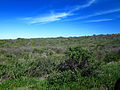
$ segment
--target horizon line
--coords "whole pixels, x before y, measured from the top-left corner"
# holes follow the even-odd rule
[[[11,40],[24,39],[48,39],[55,38],[53,39],[58,38],[68,38],[81,37],[93,36],[96,35],[96,36],[103,35],[119,35],[120,33],[105,33],[107,34],[103,33],[105,34],[102,33],[100,34],[95,34],[85,35],[81,35],[77,36],[79,35],[73,36],[75,35],[71,36],[54,36],[48,37],[50,36],[46,37],[32,37],[28,38],[30,37],[25,38],[23,37],[11,38],[1,39],[0,37],[0,40]]]

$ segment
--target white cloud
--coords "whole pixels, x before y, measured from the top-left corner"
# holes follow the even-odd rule
[[[66,21],[70,21],[77,20],[84,19],[97,16],[108,14],[115,13],[116,12],[120,12],[120,8],[116,9],[114,9],[106,11],[100,12],[95,13],[90,15],[79,17],[71,19],[66,20]]]
[[[83,5],[76,6],[75,8],[69,11],[70,12],[74,12],[79,10],[83,8],[86,8],[90,6],[94,3],[95,3],[96,0],[90,0],[89,2]]]
[[[120,7],[119,9],[115,9],[102,12],[99,12],[92,15],[93,16],[95,16],[107,14],[118,12],[120,12]]]
[[[23,19],[29,22],[28,23],[32,24],[39,23],[46,23],[56,21],[62,20],[61,19],[71,15],[72,14],[64,13],[66,12],[62,13],[54,13],[56,14],[53,13],[44,17],[28,17]]]
[[[97,0],[90,0],[87,4],[81,5],[78,6],[71,10],[67,12],[57,13],[53,13],[43,17],[30,17],[24,18],[22,19],[26,21],[30,24],[41,23],[45,23],[57,21],[62,20],[62,19],[67,17],[73,15],[73,11],[74,12],[81,9],[81,8],[85,8],[90,6]]]
[[[97,22],[103,22],[108,21],[112,21],[114,19],[100,19],[96,20],[89,20],[85,22],[89,22],[94,23]]]

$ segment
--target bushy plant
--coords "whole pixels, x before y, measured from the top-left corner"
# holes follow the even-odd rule
[[[44,50],[43,49],[35,48],[34,48],[32,52],[35,53],[40,53],[40,54],[44,52]]]
[[[0,54],[5,54],[7,51],[8,50],[2,49],[0,50]]]
[[[108,63],[114,61],[115,62],[120,60],[120,52],[116,53],[110,53],[106,54],[105,58],[104,59],[105,62]]]
[[[59,61],[54,57],[51,57],[47,58],[37,58],[36,60],[29,62],[28,66],[25,71],[25,75],[27,76],[36,77],[43,77],[41,76],[46,75],[52,73],[56,68],[58,62],[59,64]]]
[[[80,46],[76,46],[78,47],[70,47],[65,53],[67,57],[67,59],[63,64],[62,62],[59,66],[58,64],[58,69],[61,71],[70,70],[75,71],[80,70],[84,70],[82,69],[87,70],[88,73],[88,71],[91,72],[93,71],[93,66],[92,68],[91,65],[92,67],[95,63],[95,61],[93,57],[93,53],[89,51],[84,49]],[[90,70],[91,68],[92,70]]]
[[[103,72],[103,74],[100,74],[99,80],[99,84],[100,82],[102,86],[103,84],[107,89],[108,90],[113,90],[114,88],[115,82],[116,82],[119,77],[120,79],[120,71],[119,73],[120,69],[120,64],[119,63],[116,63],[108,65],[103,65],[101,68],[101,69]]]
[[[68,48],[68,51],[67,49],[65,53],[69,60],[74,60],[85,61],[89,61],[87,60],[93,57],[92,53],[87,50],[83,49],[81,46],[76,46],[78,47],[72,47]]]

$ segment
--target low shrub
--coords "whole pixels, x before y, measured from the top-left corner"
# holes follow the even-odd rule
[[[64,62],[58,65],[58,70],[64,72],[62,71],[70,70],[76,72],[77,70],[80,71],[80,70],[84,72],[82,74],[83,76],[87,76],[91,75],[89,76],[93,75],[93,72],[97,69],[98,69],[101,64],[100,65],[99,61],[94,60],[94,58],[93,53],[87,50],[86,50],[79,46],[75,47],[70,47],[65,53],[67,57],[67,60]]]
[[[120,52],[116,53],[110,53],[106,54],[105,58],[104,59],[105,62],[108,63],[113,61],[116,62],[120,60]]]
[[[42,77],[41,76],[49,74],[53,72],[53,70],[54,72],[58,63],[59,65],[59,63],[58,59],[59,61],[58,57],[57,60],[55,57],[51,57],[47,58],[43,57],[45,58],[37,58],[36,60],[29,62],[28,68],[26,69],[24,73],[25,73],[26,76],[38,77]]]
[[[68,83],[76,81],[79,81],[79,79],[81,76],[80,72],[76,72],[76,73],[70,70],[69,71],[65,71],[61,73],[57,74],[55,74],[51,77],[49,77],[47,78],[48,84],[52,85],[56,84],[63,85],[64,83]]]
[[[38,53],[42,54],[44,51],[44,49],[34,48],[32,52],[33,53]]]
[[[8,50],[2,49],[0,50],[0,54],[5,54],[7,51]]]

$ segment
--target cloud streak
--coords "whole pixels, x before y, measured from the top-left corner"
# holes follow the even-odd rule
[[[114,19],[100,19],[96,20],[89,20],[85,22],[95,23],[100,22],[112,21]]]
[[[67,21],[71,21],[75,20],[86,19],[92,17],[103,15],[109,14],[113,13],[120,12],[120,8],[116,9],[114,9],[106,11],[100,12],[95,13],[90,15],[79,17],[71,19],[65,20]]]
[[[47,23],[51,22],[58,21],[62,20],[67,17],[73,15],[73,12],[77,11],[83,8],[86,8],[92,5],[96,0],[90,0],[89,2],[83,5],[79,5],[74,8],[71,10],[67,12],[57,13],[53,13],[43,17],[30,17],[24,18],[22,19],[26,21],[30,24],[41,23]]]
[[[29,17],[22,19],[28,21],[29,24],[42,23],[46,23],[51,22],[58,21],[68,16],[70,16],[70,14],[63,12],[65,13],[53,13],[44,17]]]
[[[83,8],[86,8],[90,6],[94,3],[95,3],[96,0],[90,0],[89,2],[83,5],[79,5],[77,6],[73,9],[68,12],[71,13],[79,10]]]

